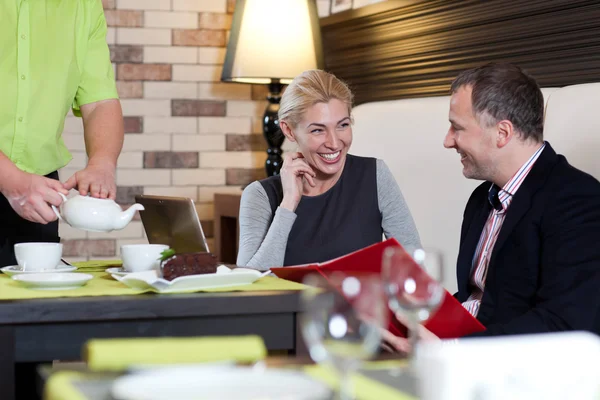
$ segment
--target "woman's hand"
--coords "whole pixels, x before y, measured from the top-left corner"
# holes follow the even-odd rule
[[[294,212],[301,199],[303,191],[303,177],[312,187],[316,186],[313,178],[317,175],[304,159],[302,153],[298,152],[284,154],[284,159],[280,173],[283,191],[283,199],[280,206]]]

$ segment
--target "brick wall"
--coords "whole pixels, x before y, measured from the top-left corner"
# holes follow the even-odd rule
[[[118,203],[125,206],[133,203],[135,194],[180,196],[193,198],[210,246],[213,246],[213,196],[215,192],[240,193],[243,186],[254,180],[263,178],[266,145],[261,133],[261,120],[266,104],[266,87],[219,82],[235,0],[103,0],[108,27],[107,40],[109,45],[125,119],[125,140],[117,171]],[[132,243],[147,243],[139,215],[125,229],[108,233],[94,233],[77,230],[61,222],[60,232],[64,245],[64,256],[70,260],[118,258],[120,245]],[[81,119],[68,115],[62,137],[74,156],[72,162],[60,172],[63,180],[86,165],[86,158]],[[320,16],[329,14],[329,0],[317,0]],[[286,142],[284,150],[293,148]]]
[[[266,104],[264,87],[219,82],[235,0],[103,0],[108,28],[107,36],[125,119],[125,140],[117,171],[118,203],[125,206],[133,203],[135,194],[154,194],[190,197],[196,201],[198,214],[209,240],[209,246],[213,244],[213,193],[218,192],[241,193],[241,188],[252,180],[264,177],[263,169],[266,145],[261,134],[261,117]],[[119,255],[119,246],[128,243],[147,243],[139,216],[124,229],[104,234],[79,231],[61,223],[60,234],[65,245],[64,256],[71,260],[103,258],[113,258]],[[63,179],[85,166],[86,158],[81,119],[68,115],[63,137],[74,158],[72,162],[60,172]]]

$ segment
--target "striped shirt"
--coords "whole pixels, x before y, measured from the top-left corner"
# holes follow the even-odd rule
[[[513,197],[525,179],[538,158],[545,147],[545,142],[505,185],[501,190],[495,183],[490,188],[490,202],[493,207],[482,232],[474,255],[470,279],[471,294],[467,300],[461,305],[474,316],[477,316],[484,290],[489,260],[502,225],[506,215],[507,210],[512,201]]]

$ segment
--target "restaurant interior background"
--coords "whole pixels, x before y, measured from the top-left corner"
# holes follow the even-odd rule
[[[267,92],[265,86],[220,82],[235,0],[103,0],[108,27],[107,36],[125,118],[125,142],[117,169],[118,204],[133,204],[136,193],[189,197],[196,201],[198,213],[211,247],[213,243],[213,197],[215,193],[240,193],[243,186],[265,176],[266,143],[261,132]],[[321,24],[326,68],[352,84],[358,104],[370,101],[446,94],[452,77],[460,70],[492,60],[513,61],[529,69],[544,87],[598,81],[600,64],[600,42],[599,8],[596,1],[570,0],[534,1],[508,1],[332,0],[339,3],[332,16],[330,0],[317,0]],[[74,229],[63,223],[60,228],[65,258],[70,261],[115,258],[122,244],[147,243],[141,222],[138,218],[122,230],[109,233],[95,233]],[[84,166],[86,161],[81,119],[68,115],[63,137],[74,158],[60,173],[63,178]],[[283,151],[293,149],[289,142],[284,142]]]

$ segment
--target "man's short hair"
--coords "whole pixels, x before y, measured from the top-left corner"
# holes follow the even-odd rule
[[[485,65],[461,72],[452,83],[451,92],[455,93],[459,88],[467,86],[472,87],[472,105],[475,115],[481,122],[490,126],[502,120],[510,120],[523,140],[532,139],[537,142],[543,142],[544,99],[541,91],[534,78],[517,66],[506,63],[490,63]]]

